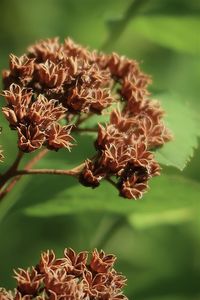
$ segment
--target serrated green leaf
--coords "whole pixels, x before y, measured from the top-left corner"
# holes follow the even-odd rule
[[[66,178],[66,189],[53,194],[53,188],[49,185],[48,197],[52,192],[52,197],[45,198],[43,203],[33,204],[37,199],[38,195],[33,193],[39,189],[38,181],[31,184],[27,187],[32,205],[24,208],[24,212],[29,215],[34,216],[46,217],[76,213],[86,211],[105,211],[124,215],[134,213],[156,213],[162,211],[178,209],[190,208],[192,209],[198,205],[199,206],[200,185],[181,176],[171,176],[163,175],[151,181],[151,188],[150,190],[141,201],[130,201],[119,197],[113,187],[106,182],[103,183],[98,189],[94,190],[75,184],[77,183],[73,180],[68,183]]]
[[[166,124],[170,129],[173,135],[173,141],[166,144],[160,149],[155,153],[156,159],[162,164],[169,166],[174,166],[181,170],[183,170],[187,163],[193,155],[194,150],[197,146],[197,138],[199,134],[198,122],[196,114],[189,105],[180,100],[177,95],[170,94],[168,95],[159,95],[158,99],[162,101],[162,105],[166,112]]]

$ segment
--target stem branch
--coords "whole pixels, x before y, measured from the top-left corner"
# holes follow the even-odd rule
[[[74,168],[69,170],[55,169],[33,169],[21,170],[17,170],[13,176],[24,175],[48,175],[46,174],[55,175],[63,175],[74,176],[78,176],[85,165],[85,163]]]
[[[1,179],[0,188],[0,201],[11,191],[19,180],[21,178],[22,174],[17,175],[17,167],[18,167],[22,157],[23,157],[24,152],[19,151],[18,155],[16,159],[13,164],[6,173],[2,175]],[[46,155],[48,151],[47,149],[43,149],[32,159],[27,163],[24,169],[25,170],[26,170],[32,167],[44,156]],[[7,184],[9,185],[5,186],[6,184],[12,177],[15,177]]]

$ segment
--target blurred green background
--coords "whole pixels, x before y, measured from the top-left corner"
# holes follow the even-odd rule
[[[181,135],[181,145],[177,145],[174,161],[188,148],[187,159],[195,146],[194,155],[183,172],[173,167],[163,167],[163,176],[152,181],[151,191],[140,203],[119,198],[116,192],[107,184],[94,191],[81,187],[73,179],[44,176],[24,178],[7,198],[0,204],[0,286],[13,287],[12,269],[18,267],[27,267],[36,263],[41,251],[52,247],[59,255],[65,247],[72,247],[78,250],[91,249],[95,247],[102,248],[107,252],[115,253],[118,257],[117,269],[129,278],[126,293],[130,299],[145,300],[200,300],[200,205],[200,161],[197,143],[200,104],[199,100],[200,60],[200,0],[100,0],[0,0],[1,17],[0,28],[0,69],[7,68],[9,53],[22,54],[29,45],[42,38],[58,36],[62,39],[69,36],[77,42],[89,47],[101,49],[107,52],[114,51],[138,60],[141,64],[141,68],[153,77],[152,93],[163,95],[172,102],[171,111],[183,118],[182,122],[176,124]],[[80,162],[93,152],[92,145],[93,141],[90,136],[81,136],[78,140],[82,147],[75,150],[72,156],[64,151],[59,154],[50,154],[40,163],[40,167],[47,167],[67,168]],[[4,128],[0,143],[3,145],[6,158],[2,170],[15,158],[16,134],[9,131],[1,115],[1,124]],[[192,129],[190,125],[192,112],[195,119]],[[183,116],[182,107],[186,107]]]

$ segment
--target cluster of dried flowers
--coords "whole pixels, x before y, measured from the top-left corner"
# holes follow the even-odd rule
[[[97,187],[102,179],[109,179],[114,176],[116,180],[115,184],[123,197],[136,199],[141,197],[148,187],[148,180],[152,177],[159,174],[160,168],[153,155],[152,151],[171,139],[171,135],[163,122],[164,112],[157,101],[151,100],[147,87],[151,81],[149,77],[141,72],[137,62],[118,55],[114,53],[108,55],[94,51],[90,51],[68,39],[61,44],[57,38],[44,40],[28,48],[28,52],[20,57],[10,55],[10,69],[3,72],[3,80],[5,89],[3,93],[7,102],[7,106],[3,108],[3,112],[10,124],[10,127],[18,132],[18,147],[25,152],[30,152],[45,146],[52,151],[64,147],[71,150],[73,140],[72,133],[86,119],[93,114],[104,114],[107,110],[111,111],[109,123],[104,126],[99,124],[95,145],[96,149],[96,156],[86,161],[84,170],[80,175],[80,182],[86,186]]]
[[[57,258],[52,250],[42,253],[39,264],[35,267],[30,268],[26,270],[22,269],[15,270],[15,278],[17,282],[17,287],[13,292],[0,289],[0,300],[29,300],[33,299],[38,300],[110,300],[127,300],[127,297],[123,294],[122,290],[127,280],[113,268],[116,258],[114,255],[107,255],[102,251],[99,252],[95,249],[92,253],[89,261],[87,252],[74,253],[76,252],[70,248],[64,250],[64,257],[60,258]]]

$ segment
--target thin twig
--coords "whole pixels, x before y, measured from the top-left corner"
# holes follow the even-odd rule
[[[21,170],[17,170],[14,175],[14,176],[19,175],[48,175],[46,174],[55,175],[63,175],[74,176],[78,176],[85,165],[85,163],[73,169],[68,170],[56,169],[35,169]]]
[[[3,188],[7,181],[11,178],[13,173],[17,170],[19,164],[24,154],[23,152],[19,150],[17,156],[15,160],[9,169],[1,176],[0,189]]]
[[[8,179],[4,182],[4,186],[6,182],[7,181],[11,178],[14,177],[8,184],[0,193],[0,201],[11,191],[22,176],[23,175],[17,175],[19,176],[14,175],[14,172],[11,172]],[[48,153],[48,151],[47,149],[43,149],[25,165],[24,170],[26,170],[32,167],[43,157]],[[16,168],[19,164],[19,154],[13,165],[15,164]],[[15,171],[16,173],[16,170]]]

